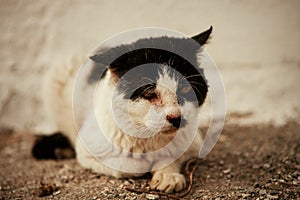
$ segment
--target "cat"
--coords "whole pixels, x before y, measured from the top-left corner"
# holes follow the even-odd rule
[[[208,84],[200,64],[201,47],[207,43],[212,31],[212,26],[209,29],[191,38],[180,38],[165,36],[160,37],[142,38],[131,43],[98,50],[89,59],[90,66],[84,69],[81,76],[77,74],[78,67],[70,66],[64,67],[53,67],[47,75],[47,80],[45,86],[45,103],[48,109],[48,114],[56,124],[57,130],[63,133],[66,137],[60,133],[50,136],[44,136],[36,141],[32,153],[36,158],[73,157],[72,153],[64,154],[62,149],[69,150],[75,148],[77,161],[85,168],[89,168],[99,173],[113,176],[118,178],[135,177],[151,171],[153,175],[149,185],[153,189],[169,193],[183,190],[186,186],[185,178],[180,172],[183,163],[192,158],[198,156],[203,140],[198,132],[199,109],[204,102],[208,91]],[[59,143],[58,139],[63,139],[65,145],[56,146],[55,142]],[[70,139],[70,143],[66,142],[66,138]],[[75,82],[80,82],[77,86]]]

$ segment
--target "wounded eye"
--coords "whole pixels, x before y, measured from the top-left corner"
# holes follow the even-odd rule
[[[183,94],[186,94],[190,92],[192,89],[192,87],[190,86],[186,86],[184,87],[179,91]]]
[[[143,98],[149,100],[157,98],[157,97],[156,93],[155,93],[151,91],[149,92],[148,91],[144,92],[141,96]]]
[[[149,84],[145,85],[135,90],[130,98],[130,99],[134,100],[140,97],[141,98],[143,98],[149,100],[156,98],[157,98],[157,94],[155,92],[156,85],[154,84]]]

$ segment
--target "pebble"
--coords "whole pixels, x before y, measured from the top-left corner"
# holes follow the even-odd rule
[[[293,185],[298,185],[297,181],[292,181]]]
[[[60,194],[62,192],[59,190],[54,192],[53,193],[54,196]]]
[[[251,196],[250,194],[242,194],[242,198],[244,199]]]
[[[230,173],[231,169],[227,169],[222,171],[224,172],[222,173],[226,174]]]
[[[130,182],[128,181],[124,181],[123,184],[125,186],[129,186],[130,184]]]
[[[159,199],[160,196],[155,194],[146,194],[146,198],[152,200]]]
[[[267,195],[267,198],[270,199],[278,199],[279,198],[278,195]]]
[[[265,164],[264,163],[263,168],[266,169],[270,168],[270,164]]]

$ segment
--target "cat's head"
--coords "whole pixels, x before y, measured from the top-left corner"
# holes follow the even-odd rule
[[[91,57],[91,60],[108,66],[104,76],[109,76],[113,84],[115,84],[115,89],[119,96],[121,95],[123,102],[129,104],[123,112],[128,112],[129,116],[136,126],[141,127],[139,130],[150,130],[162,133],[172,133],[189,123],[189,114],[182,109],[186,106],[195,111],[202,105],[207,95],[208,87],[203,71],[200,67],[199,58],[200,47],[207,43],[213,27],[191,38],[177,38],[162,36],[164,37],[141,39],[131,44],[126,45],[122,45],[106,50]]]

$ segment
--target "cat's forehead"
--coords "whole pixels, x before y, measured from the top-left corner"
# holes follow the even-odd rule
[[[140,39],[134,42],[129,44],[125,44],[103,50],[101,50],[95,55],[90,58],[99,65],[108,66],[110,70],[115,71],[117,76],[121,76],[129,70],[137,66],[148,63],[154,63],[163,64],[168,63],[171,67],[176,65],[179,66],[184,62],[188,62],[195,66],[197,65],[197,54],[201,50],[199,45],[193,40],[189,38],[179,38],[163,36],[162,37],[150,38],[146,38]]]
[[[159,73],[158,74],[157,81],[157,85],[167,88],[172,91],[175,92],[177,90],[178,86],[178,82],[180,75],[174,70],[165,65],[161,65],[161,69]]]

